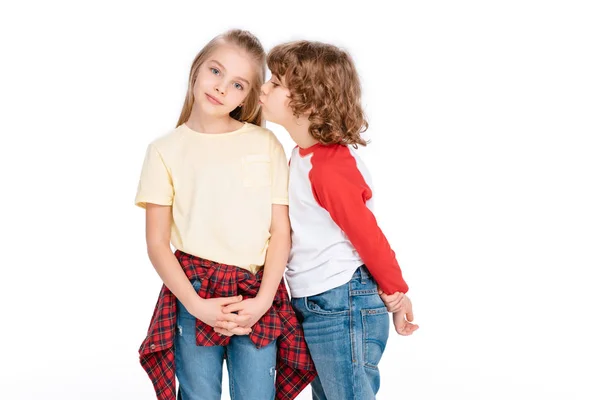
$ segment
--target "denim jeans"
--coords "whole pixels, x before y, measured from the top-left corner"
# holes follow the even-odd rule
[[[264,347],[257,349],[247,335],[241,336],[234,335],[227,346],[196,346],[195,326],[196,320],[178,300],[177,305],[177,332],[175,340],[175,355],[176,375],[179,382],[178,400],[221,400],[223,360],[226,359],[230,386],[230,396],[232,400],[253,400],[260,399],[271,400],[275,398],[275,376],[276,354],[277,350],[275,341]],[[194,287],[197,291],[200,286],[200,281],[192,281]]]
[[[373,400],[380,387],[380,377],[378,365],[388,341],[390,322],[388,312],[378,294],[376,284],[366,267],[360,266],[348,283],[314,296],[292,299],[292,304],[302,324],[307,344],[319,375],[312,384],[313,400]]]

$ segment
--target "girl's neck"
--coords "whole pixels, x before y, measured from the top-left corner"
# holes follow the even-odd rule
[[[192,111],[192,112],[189,118],[185,123],[189,128],[196,132],[216,134],[231,132],[243,127],[243,123],[232,118],[229,115],[221,117],[204,116],[197,112]]]

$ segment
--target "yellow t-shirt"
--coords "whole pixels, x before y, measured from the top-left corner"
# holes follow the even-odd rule
[[[134,204],[144,208],[149,203],[172,206],[172,216],[171,241],[174,247],[182,251],[205,259],[236,266],[256,272],[264,263],[270,236],[271,210],[272,204],[288,205],[288,163],[282,146],[271,131],[246,122],[243,127],[233,132],[217,134],[198,133],[183,123],[173,131],[151,143],[148,147]]]

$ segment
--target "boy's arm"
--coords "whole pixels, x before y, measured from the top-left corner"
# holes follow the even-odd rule
[[[352,155],[348,154],[339,163],[315,170],[314,164],[310,176],[314,196],[318,203],[329,212],[332,219],[344,232],[384,293],[391,294],[398,292],[407,293],[408,287],[402,276],[402,272],[396,259],[395,254],[377,223],[376,218],[365,203],[372,197],[372,193],[356,165],[356,161]]]

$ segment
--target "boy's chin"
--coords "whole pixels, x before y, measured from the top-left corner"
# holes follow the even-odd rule
[[[277,119],[273,118],[272,117],[269,113],[264,111],[264,108],[263,110],[263,117],[267,122],[276,124],[281,125],[281,124]]]
[[[267,118],[265,118],[267,122],[282,126],[283,127],[285,127],[280,121]]]
[[[263,107],[261,107],[262,115],[263,118],[269,122],[273,122],[273,121],[270,114],[266,110],[263,105]]]

